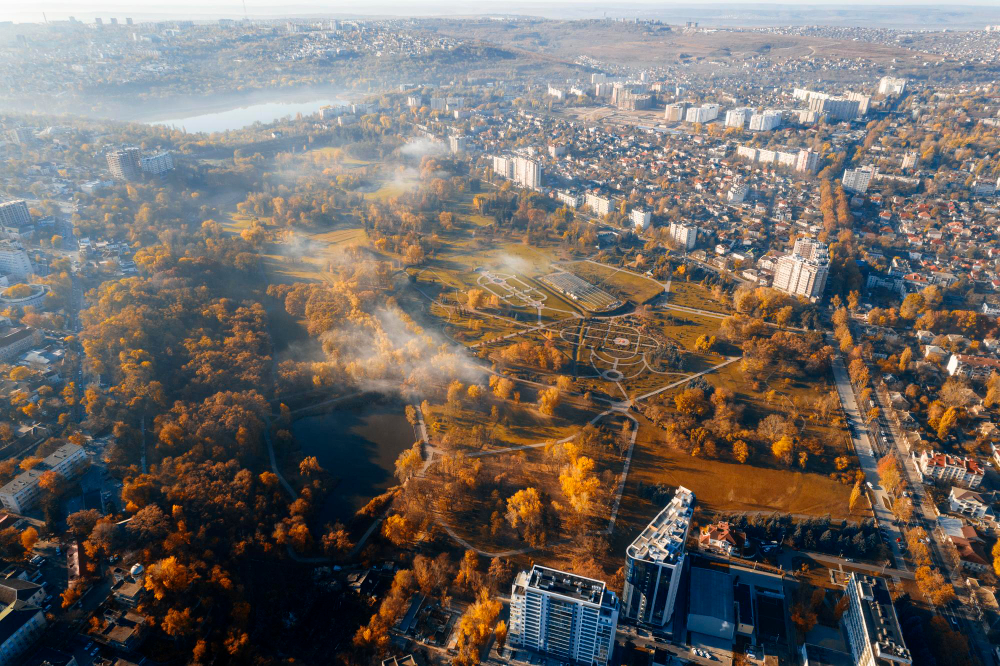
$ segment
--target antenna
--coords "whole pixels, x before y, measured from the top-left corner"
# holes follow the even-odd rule
[[[45,12],[42,12],[43,16],[43,23],[46,23],[47,25],[47,18]]]
[[[246,5],[246,0],[242,0],[242,2],[244,10],[244,16],[245,20],[248,20]]]

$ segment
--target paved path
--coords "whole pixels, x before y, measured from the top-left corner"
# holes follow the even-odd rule
[[[725,361],[710,368],[654,390],[650,392],[635,398],[634,402],[638,402],[656,395],[660,393],[688,382],[697,377],[700,377],[715,371],[732,363],[742,357],[729,357]]]
[[[853,423],[852,443],[868,485],[867,491],[878,526],[888,534],[888,544],[898,567],[904,571],[908,570],[903,553],[900,549],[900,543],[895,540],[904,538],[901,531],[894,523],[895,517],[887,507],[887,503],[891,505],[891,499],[881,486],[877,468],[878,462],[866,428],[863,424],[863,416],[860,412],[849,376],[841,357],[837,355],[832,362],[833,375],[844,413],[849,423]]]

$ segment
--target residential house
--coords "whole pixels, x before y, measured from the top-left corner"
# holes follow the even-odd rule
[[[983,467],[975,460],[932,451],[923,451],[916,460],[917,467],[925,480],[928,478],[936,480],[949,481],[970,488],[976,488],[981,484],[985,474]]]
[[[723,521],[702,528],[699,538],[699,549],[714,552],[728,556],[741,555],[746,538],[744,533],[731,527],[730,523]]]
[[[992,508],[982,495],[973,491],[953,486],[949,495],[949,507],[951,511],[962,514],[971,518],[980,519],[986,517],[993,518],[994,514]]]

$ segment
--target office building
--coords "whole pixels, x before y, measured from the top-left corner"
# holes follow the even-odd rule
[[[668,121],[680,122],[684,120],[687,107],[687,103],[676,103],[667,105],[665,109],[664,119]]]
[[[874,169],[870,167],[859,169],[849,169],[845,170],[842,176],[842,185],[845,191],[853,193],[862,194],[866,193],[870,183],[874,174]]]
[[[799,151],[796,157],[795,171],[803,173],[814,173],[818,170],[819,164],[819,154],[813,151],[804,149]]]
[[[22,279],[33,273],[34,269],[30,260],[23,247],[15,241],[7,240],[0,240],[0,275],[11,276]]]
[[[31,218],[29,210],[26,203],[23,199],[0,202],[0,227],[20,228],[31,225]]]
[[[780,126],[782,117],[780,112],[770,110],[762,113],[755,113],[750,117],[749,129],[752,131],[770,131]]]
[[[633,223],[636,229],[642,231],[650,227],[651,219],[651,212],[636,208],[631,211],[630,216]]]
[[[885,76],[880,79],[878,94],[889,96],[897,96],[902,95],[905,90],[907,82],[906,78],[898,78],[889,76]]]
[[[84,448],[74,444],[65,444],[44,459],[35,467],[20,474],[0,489],[0,503],[9,511],[20,514],[34,506],[40,494],[39,480],[43,473],[50,470],[55,472],[65,479],[72,479],[84,468],[89,459]]]
[[[912,658],[904,642],[895,609],[885,580],[875,576],[860,575],[856,572],[851,574],[847,584],[848,608],[844,616],[848,639],[854,663],[858,666],[887,666],[891,664],[912,664]]]
[[[845,121],[849,121],[858,117],[860,105],[858,101],[840,97],[813,97],[809,103],[809,109],[825,116],[832,120]]]
[[[674,497],[633,542],[627,549],[622,611],[624,616],[638,623],[659,627],[665,627],[673,616],[675,600],[682,576],[685,557],[685,543],[688,535],[695,497],[692,491],[679,486]]]
[[[136,147],[127,147],[112,151],[107,153],[107,163],[112,176],[115,180],[124,181],[135,180],[140,178],[141,172],[140,160],[141,156],[140,149]]]
[[[686,110],[685,121],[692,123],[707,123],[713,121],[718,117],[720,108],[719,104],[704,104],[699,107],[692,107]]]
[[[529,571],[523,571],[518,574],[512,587],[510,611],[509,642],[514,646],[578,664],[603,666],[609,662],[613,651],[619,613],[619,602],[614,593],[607,589],[604,582],[536,565]]]
[[[725,125],[728,128],[732,127],[741,129],[745,127],[749,118],[750,118],[753,113],[751,109],[747,108],[736,109],[728,110],[726,114]]]
[[[793,252],[778,259],[772,287],[790,294],[804,296],[813,301],[819,300],[824,292],[829,272],[829,253],[825,244],[807,239],[800,239],[795,242]]]
[[[174,168],[174,162],[170,151],[161,151],[148,156],[141,157],[140,162],[141,172],[153,175],[160,175]]]
[[[585,196],[585,204],[595,215],[602,216],[609,214],[611,210],[611,203],[609,198],[600,196],[595,194],[587,193]]]

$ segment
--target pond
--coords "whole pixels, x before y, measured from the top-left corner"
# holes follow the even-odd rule
[[[204,132],[208,133],[239,129],[249,126],[257,122],[270,123],[278,119],[299,114],[307,115],[317,113],[323,106],[342,106],[347,102],[334,98],[324,98],[305,101],[273,101],[250,104],[213,112],[201,113],[191,112],[183,116],[160,120],[148,121],[152,125],[164,125],[181,129],[189,133]]]
[[[305,456],[316,456],[321,466],[332,475],[332,488],[321,511],[321,522],[349,521],[356,511],[366,505],[369,500],[396,484],[394,463],[400,453],[410,447],[417,438],[412,427],[405,418],[404,405],[399,402],[340,409],[334,412],[301,418],[292,424],[293,433]]]

